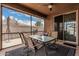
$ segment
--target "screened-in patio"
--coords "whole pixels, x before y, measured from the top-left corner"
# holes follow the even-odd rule
[[[52,3],[47,4],[45,3],[13,3],[15,4],[9,3],[2,3],[1,6],[1,12],[0,29],[1,27],[0,32],[0,49],[2,50],[1,53],[4,51],[5,56],[72,56],[79,55],[78,53],[79,45],[78,47],[79,43],[79,28],[78,30],[79,24],[78,25],[79,15],[79,4],[63,4],[59,3],[61,4],[54,3],[50,4]],[[48,7],[51,6],[50,8]]]

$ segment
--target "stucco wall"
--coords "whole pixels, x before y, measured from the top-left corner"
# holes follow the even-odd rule
[[[1,37],[2,39],[1,34],[1,3],[0,6],[0,50],[2,46],[1,40],[2,41]]]
[[[45,20],[45,32],[49,32],[48,33],[50,32],[50,34],[53,30],[54,32],[54,25],[53,21],[54,23],[53,14],[50,14]]]

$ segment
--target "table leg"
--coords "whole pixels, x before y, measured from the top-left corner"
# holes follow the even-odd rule
[[[46,57],[48,54],[46,44],[44,42],[44,47]]]

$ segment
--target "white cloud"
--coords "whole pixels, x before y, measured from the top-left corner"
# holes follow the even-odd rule
[[[20,20],[16,18],[16,20],[19,24],[30,25],[30,22],[29,21],[27,22]]]
[[[37,22],[32,21],[32,26],[35,26],[35,23]]]
[[[16,18],[15,19],[18,23],[30,26],[31,24],[31,22],[27,20],[26,21],[20,20]],[[35,23],[37,22],[32,21],[32,26],[35,26]]]
[[[27,24],[25,25],[31,25],[31,22],[29,21],[24,22]]]
[[[23,23],[21,24],[25,23],[21,20],[18,20],[18,23]]]
[[[6,18],[3,14],[2,19],[2,20],[6,20]]]
[[[18,21],[18,18],[15,18],[16,21]]]
[[[6,23],[6,18],[3,14],[2,18],[3,22],[2,24],[5,25]]]
[[[31,25],[31,21],[28,20],[24,21],[17,18],[14,18],[14,20],[21,24],[27,25],[30,26]],[[32,26],[35,26],[35,23],[37,22],[33,21],[32,22]],[[10,15],[11,19],[13,19],[12,15],[11,17]]]
[[[30,15],[26,14],[24,14],[25,16],[30,17]]]
[[[11,20],[12,19],[13,21],[14,17],[13,16],[9,16]]]

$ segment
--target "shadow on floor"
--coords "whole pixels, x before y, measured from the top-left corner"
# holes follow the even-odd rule
[[[14,50],[8,51],[5,53],[5,56],[46,56],[45,50],[43,46],[41,49],[40,49],[35,52],[37,53],[35,53],[31,50],[27,49],[29,48],[22,47]],[[75,50],[77,49],[73,48],[72,48],[60,45],[57,44],[56,47],[57,45],[57,49],[52,49],[48,47],[47,47],[46,51],[47,49],[47,56],[75,56]]]

